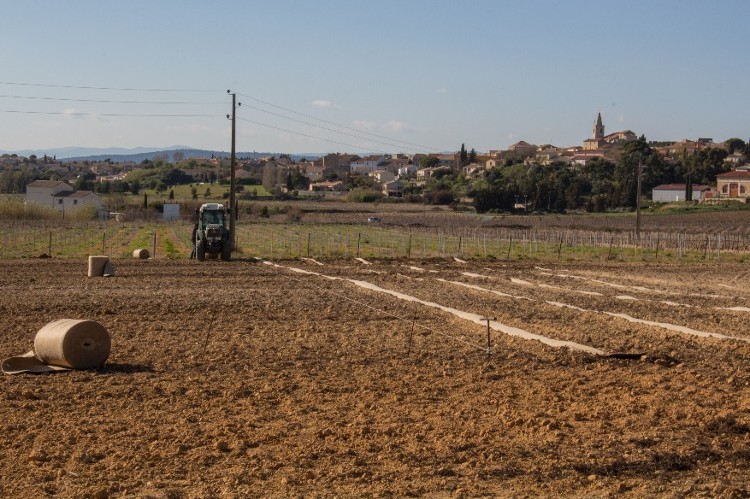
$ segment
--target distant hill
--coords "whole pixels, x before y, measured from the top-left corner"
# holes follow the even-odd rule
[[[129,149],[125,148],[93,148],[71,147],[33,150],[9,151],[0,150],[0,154],[15,154],[26,157],[33,155],[40,157],[45,155],[62,160],[73,161],[102,161],[108,159],[114,162],[125,162],[129,161],[139,163],[145,160],[154,160],[166,157],[166,161],[173,162],[175,153],[181,153],[185,159],[196,158],[229,157],[230,151],[216,151],[190,148],[186,146],[175,146],[168,148],[148,148],[142,147]],[[245,158],[277,156],[283,153],[262,152],[236,152],[236,158]],[[320,156],[319,154],[289,154],[295,161],[303,158],[314,159]]]

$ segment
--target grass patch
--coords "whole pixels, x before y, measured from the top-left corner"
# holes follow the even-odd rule
[[[729,202],[723,202],[714,204],[683,202],[677,202],[653,205],[645,210],[646,214],[661,215],[688,214],[703,213],[731,212],[738,211],[746,211],[750,210],[750,204],[733,201]]]

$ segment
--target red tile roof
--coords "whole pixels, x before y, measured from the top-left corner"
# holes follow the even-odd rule
[[[744,170],[735,170],[733,171],[727,172],[716,175],[717,178],[729,179],[733,179],[750,180],[750,171]]]
[[[60,184],[64,184],[68,185],[65,182],[53,180],[36,180],[32,182],[27,186],[36,187],[54,187]]]

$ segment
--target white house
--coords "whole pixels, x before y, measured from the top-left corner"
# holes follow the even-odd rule
[[[371,173],[377,170],[379,164],[385,161],[385,156],[366,156],[368,157],[361,158],[351,161],[350,166],[351,172],[354,173],[369,175]]]
[[[53,196],[66,192],[75,192],[74,188],[65,182],[49,180],[36,180],[26,186],[26,192],[25,199],[27,203],[34,203],[43,206],[53,208],[55,207],[55,200]]]
[[[37,180],[26,186],[26,202],[38,204],[42,206],[49,207],[61,211],[72,210],[86,206],[93,205],[98,209],[102,208],[101,198],[93,192],[89,191],[76,191],[73,187],[63,181]]]
[[[417,165],[411,164],[407,164],[409,165],[402,166],[398,168],[397,172],[399,177],[407,177],[413,175],[414,175],[417,170]]]
[[[393,181],[395,178],[395,173],[385,170],[377,170],[369,175],[374,178],[379,182],[382,183]]]
[[[725,162],[730,163],[735,165],[744,164],[747,159],[745,155],[741,151],[737,151],[730,155],[725,158]]]
[[[478,173],[480,171],[485,170],[485,168],[484,164],[480,163],[472,163],[463,167],[463,170],[464,174],[469,175],[474,175]]]

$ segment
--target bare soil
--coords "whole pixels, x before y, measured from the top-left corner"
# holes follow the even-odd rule
[[[498,496],[684,496],[749,497],[750,491],[750,345],[748,272],[743,264],[655,264],[411,261],[279,261],[280,268],[255,261],[117,261],[115,278],[87,278],[85,260],[0,260],[1,359],[30,350],[36,330],[59,317],[101,321],[113,338],[109,362],[96,370],[0,377],[0,497],[109,497],[400,496],[457,497]],[[596,356],[492,331],[488,356],[486,328],[443,311],[357,286],[348,279],[361,280],[424,300],[489,317],[536,334],[573,341],[615,353],[643,354],[629,360]],[[701,337],[607,315],[603,311],[740,338]],[[292,267],[343,279],[290,271]]]

